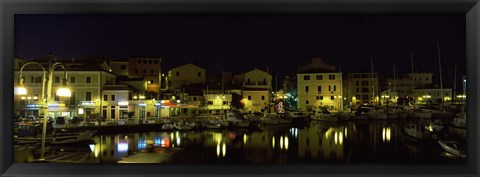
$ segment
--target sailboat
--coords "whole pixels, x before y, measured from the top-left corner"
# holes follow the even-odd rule
[[[384,112],[377,110],[375,106],[375,101],[374,104],[374,109],[369,111],[368,114],[371,119],[380,119],[384,120],[387,119],[387,114]],[[372,92],[374,100],[375,100],[375,85],[373,83],[373,58],[371,58],[371,76]]]
[[[440,54],[440,50],[438,40],[437,43],[437,49],[439,61],[439,68],[440,84],[441,100],[442,98],[441,106],[441,110],[438,110],[432,109],[432,116],[438,118],[453,118],[454,116],[454,114],[450,112],[446,112],[444,108],[445,102],[443,101],[444,99],[442,75],[441,63]]]
[[[425,119],[429,119],[432,117],[432,113],[431,110],[425,109],[415,108],[415,102],[413,105],[413,111],[411,114],[412,117],[415,118]],[[411,51],[410,56],[411,56],[411,60],[412,78],[412,96],[414,99],[414,92],[415,88],[414,79],[415,81],[413,66],[413,54]]]

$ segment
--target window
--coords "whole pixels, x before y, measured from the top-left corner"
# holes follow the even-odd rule
[[[356,95],[355,99],[356,97],[356,99],[360,99],[360,95]]]
[[[34,94],[33,96],[33,100],[35,101],[39,101],[37,100],[40,99],[38,94]],[[73,94],[72,93],[72,95],[73,95]],[[35,98],[36,98],[36,99],[35,100]]]
[[[103,101],[108,101],[108,95],[103,95]]]
[[[445,92],[446,96],[449,96],[449,93],[447,92]]]
[[[251,96],[249,94],[248,99],[249,100],[251,100]]]
[[[323,100],[323,96],[320,96],[320,100]]]
[[[369,100],[369,98],[370,100],[369,95],[362,95],[362,100]]]
[[[309,75],[305,75],[304,78],[304,80],[310,80],[310,76]]]
[[[158,64],[159,60],[154,60],[154,64]]]
[[[115,95],[111,95],[111,101],[115,101]]]
[[[356,85],[358,86],[359,85],[359,81],[356,81]]]
[[[54,82],[56,83],[60,83],[60,77],[58,76],[56,76]]]
[[[334,85],[334,87],[333,91],[336,91],[336,85]]]
[[[329,86],[328,90],[331,91],[331,86],[329,84],[328,88]]]
[[[85,96],[86,100],[85,98],[86,101],[91,101],[91,92],[86,92],[86,98]]]
[[[88,76],[86,78],[86,83],[91,83],[91,78],[92,77]]]
[[[420,76],[419,80],[421,81],[422,79]]]
[[[197,101],[197,97],[193,97],[193,101]]]
[[[266,80],[267,79],[263,78],[263,84],[266,85],[267,83],[266,84]]]
[[[153,60],[148,60],[148,64],[153,64]]]
[[[126,65],[121,65],[120,68],[122,70],[126,70]]]
[[[305,86],[305,91],[308,92],[309,91],[309,87],[307,86]]]
[[[262,95],[261,98],[261,100],[265,100],[265,96]]]
[[[359,88],[356,88],[356,92],[359,93]]]
[[[309,104],[309,102],[310,101],[306,100],[306,104]]]
[[[323,76],[321,75],[316,75],[316,80],[322,80],[323,78]]]
[[[334,96],[331,96],[331,100],[334,100]]]
[[[197,72],[197,76],[200,77],[201,77],[201,72]]]
[[[368,93],[369,91],[369,89],[367,88],[362,88],[362,93]]]
[[[143,60],[143,64],[147,64],[147,60]]]
[[[318,86],[317,89],[320,94],[321,91],[321,86]]]
[[[145,75],[147,73],[146,69],[144,69],[143,72]]]
[[[207,101],[208,106],[209,105],[213,105],[213,101]]]
[[[154,72],[153,68],[150,73],[153,74]]]
[[[128,99],[131,100],[132,100],[133,94],[131,93],[129,93]]]
[[[75,83],[76,82],[75,77],[70,77],[70,83]]]
[[[223,105],[228,105],[228,101],[223,101]]]
[[[149,83],[154,84],[154,80],[153,79],[149,81],[151,82]]]
[[[176,75],[177,76],[181,75],[180,74],[177,70]]]
[[[369,86],[368,81],[362,81],[362,86],[368,86],[368,84]]]
[[[427,76],[426,80],[428,81],[429,79]]]
[[[329,80],[335,80],[335,75],[329,75]]]

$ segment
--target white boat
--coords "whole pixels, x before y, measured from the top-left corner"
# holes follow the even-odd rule
[[[232,111],[228,113],[227,114],[227,119],[229,126],[234,127],[240,127],[245,128],[250,126],[250,121],[243,116],[240,112],[236,111]]]
[[[455,141],[446,141],[438,140],[438,142],[443,149],[447,152],[456,156],[464,158],[466,157],[465,151],[461,150],[460,150]]]
[[[429,131],[427,129],[425,125],[417,124],[413,123],[409,123],[404,129],[403,133],[408,137],[413,138],[414,141],[432,139],[432,133]]]
[[[320,109],[322,110],[317,110],[313,116],[312,115],[312,120],[323,121],[327,121],[334,122],[338,121],[338,117],[334,116],[331,113],[324,109]]]
[[[454,118],[452,122],[452,124],[454,127],[463,128],[465,129],[466,127],[466,115],[464,112],[461,116],[457,117]]]
[[[192,127],[188,125],[183,122],[179,121],[178,121],[174,123],[173,126],[174,127],[176,128],[174,129],[180,130],[187,131],[192,129]]]
[[[162,125],[161,129],[164,130],[174,130],[175,128],[172,124],[168,123],[164,123],[166,124]]]

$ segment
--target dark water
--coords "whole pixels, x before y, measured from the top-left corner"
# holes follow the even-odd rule
[[[330,123],[326,122],[313,122],[301,125],[267,126],[260,130],[238,129],[211,131],[207,130],[199,131],[169,131],[117,134],[97,134],[92,139],[97,143],[91,147],[93,151],[91,155],[98,159],[99,163],[122,163],[129,162],[152,163],[281,163],[339,163],[343,164],[352,163],[388,163],[392,164],[419,163],[429,164],[434,163],[465,163],[465,159],[456,158],[446,154],[436,141],[429,141],[415,142],[405,138],[402,132],[403,127],[407,124],[406,120],[396,121],[374,121]]]

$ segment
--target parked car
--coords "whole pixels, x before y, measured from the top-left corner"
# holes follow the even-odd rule
[[[55,123],[58,124],[65,124],[66,122],[65,117],[60,116],[56,118]]]

